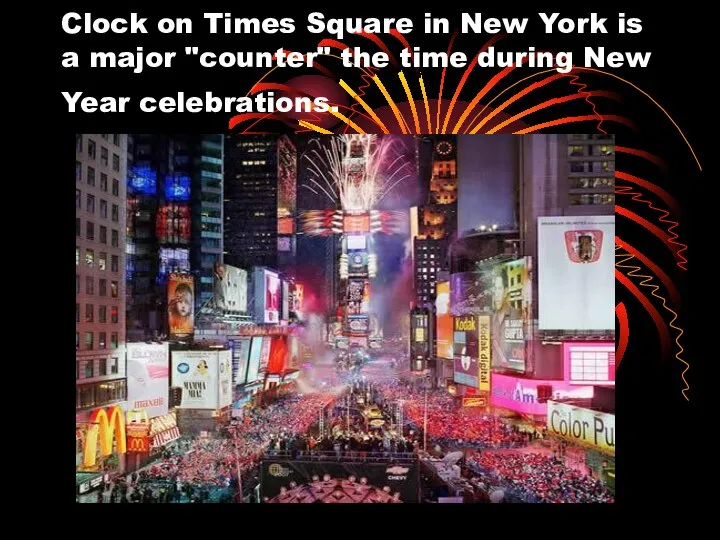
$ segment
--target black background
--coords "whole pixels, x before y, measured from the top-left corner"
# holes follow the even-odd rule
[[[686,376],[690,385],[689,402],[680,395],[682,365],[673,358],[661,358],[656,327],[631,295],[617,287],[617,300],[625,302],[631,317],[630,345],[617,374],[617,420],[620,434],[617,455],[617,504],[611,510],[651,511],[665,505],[694,507],[703,504],[704,497],[695,491],[696,467],[707,463],[713,469],[712,447],[702,448],[706,433],[713,434],[712,426],[698,427],[704,383],[703,364],[715,348],[713,334],[700,331],[701,313],[714,312],[713,275],[716,265],[706,263],[713,249],[703,249],[702,260],[693,247],[700,245],[704,221],[713,222],[713,210],[698,207],[709,179],[699,169],[677,129],[649,99],[621,82],[606,77],[593,86],[622,93],[623,102],[612,107],[612,113],[626,115],[638,125],[636,131],[607,122],[604,129],[617,134],[617,144],[651,152],[666,161],[667,171],[632,156],[617,154],[617,168],[653,181],[668,190],[684,209],[678,230],[680,240],[687,244],[688,271],[678,271],[667,249],[639,226],[621,218],[617,222],[617,233],[638,247],[670,273],[682,292],[679,324],[685,332],[680,341],[691,367]],[[208,35],[201,7],[193,9],[172,5],[152,11],[146,3],[143,7],[116,7],[111,10],[93,6],[92,13],[98,16],[128,16],[133,10],[149,18],[148,31],[159,16],[192,17],[196,26],[193,35],[82,35],[64,35],[60,23],[63,13],[82,8],[72,5],[45,16],[51,26],[46,46],[55,83],[46,96],[54,110],[56,178],[48,179],[44,215],[54,215],[55,200],[68,200],[59,207],[69,209],[72,191],[61,186],[72,177],[74,133],[226,132],[230,114],[142,114],[135,108],[124,114],[68,114],[61,91],[83,91],[87,95],[131,96],[135,105],[142,96],[204,95],[205,90],[220,96],[243,96],[262,74],[260,69],[199,69],[196,58],[183,55],[184,45],[217,52],[285,49],[303,51],[314,50],[320,38],[333,36],[308,34],[303,25],[309,11],[288,13],[277,4],[259,6],[240,3],[225,7],[207,6],[207,11],[227,11],[238,17],[295,17],[298,29],[294,35]],[[692,145],[703,168],[711,165],[706,125],[715,115],[706,48],[707,35],[698,24],[711,16],[684,3],[667,12],[658,6],[636,9],[596,4],[581,11],[561,11],[563,16],[586,16],[595,9],[608,18],[609,35],[543,35],[537,8],[521,12],[508,5],[484,3],[473,7],[487,17],[529,16],[529,33],[508,38],[507,50],[523,50],[528,44],[544,50],[573,50],[577,63],[583,46],[602,46],[615,51],[652,51],[649,68],[620,68],[611,71],[646,91],[671,114]],[[142,45],[146,51],[179,51],[172,70],[147,70],[139,76],[123,70],[62,69],[61,53],[70,50],[87,59],[89,51],[130,50]],[[316,8],[329,16],[409,16],[420,30],[423,10],[411,11],[397,3],[385,12],[373,6],[343,4],[342,9]],[[644,32],[636,35],[615,35],[613,22],[619,10],[643,20]],[[417,30],[405,38],[426,50],[446,50],[450,35],[426,36]],[[69,362],[57,362],[58,371],[57,402],[69,405]],[[488,40],[488,35],[460,35],[454,48],[472,55]],[[59,348],[71,356],[70,298],[66,299],[68,328],[57,324]],[[494,71],[483,74],[477,68],[461,97],[469,101]],[[433,15],[449,17],[459,28],[459,11],[473,11],[471,7],[432,6]],[[553,132],[595,132],[595,122],[554,127]],[[445,98],[449,97],[465,69],[447,70]],[[704,307],[692,302],[688,283],[704,284]],[[70,269],[70,250],[58,239],[59,266]],[[437,88],[440,70],[422,70],[427,88]],[[345,37],[344,42],[374,50],[368,42]],[[59,456],[51,458],[52,470],[66,469]],[[396,76],[383,78],[391,94],[398,95],[390,81]],[[109,509],[82,507],[84,513],[113,511]],[[705,351],[696,346],[696,337],[704,335]],[[67,242],[69,246],[71,219],[67,218]],[[613,532],[609,524],[597,521],[598,526]],[[559,509],[538,511],[538,518]],[[266,129],[283,131],[282,123]],[[68,297],[71,290],[69,273],[66,280]],[[543,520],[538,525],[541,531],[549,522]],[[296,69],[285,78],[303,73]],[[584,515],[589,509],[572,509]],[[263,512],[256,504],[251,512]],[[659,521],[664,515],[653,513]]]

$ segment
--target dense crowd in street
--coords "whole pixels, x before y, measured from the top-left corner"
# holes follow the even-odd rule
[[[474,452],[466,458],[469,464],[489,473],[515,492],[523,493],[525,501],[544,503],[613,503],[614,498],[611,492],[600,481],[589,476],[577,469],[569,468],[553,457],[536,453],[507,452],[497,453],[484,452],[480,453]]]
[[[438,389],[428,389],[427,394],[427,429],[429,439],[435,444],[440,444],[445,447],[472,448],[495,448],[519,446],[530,442],[532,435],[525,433],[495,417],[481,416],[467,413],[448,392]],[[417,389],[410,384],[399,382],[391,382],[382,386],[380,390],[385,401],[398,403],[402,399],[405,418],[417,426],[424,426],[425,400],[425,391]]]

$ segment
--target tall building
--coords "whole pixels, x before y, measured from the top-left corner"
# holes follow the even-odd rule
[[[415,301],[418,306],[432,304],[436,295],[437,272],[449,270],[449,248],[457,233],[457,202],[458,198],[457,185],[457,142],[455,136],[438,136],[433,138],[433,142],[427,203],[411,210],[411,231],[413,246],[413,273],[415,296]]]
[[[192,273],[195,283],[195,306],[196,310],[212,297],[214,264],[223,262],[222,206],[223,172],[223,140],[221,135],[181,135],[140,134],[132,136],[132,156],[127,178],[128,201],[127,206],[127,231],[128,335],[131,340],[143,340],[167,335],[167,279],[171,272]]]
[[[77,422],[85,421],[90,410],[125,400],[127,395],[125,368],[125,227],[127,136],[122,134],[76,134],[76,402]]]
[[[287,136],[267,135],[244,135],[233,133],[226,136],[225,148],[224,230],[226,263],[241,268],[260,266],[289,270],[294,266],[296,250],[295,223],[297,185],[297,152],[293,144]]]

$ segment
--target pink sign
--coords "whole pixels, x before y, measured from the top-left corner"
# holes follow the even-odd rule
[[[563,342],[564,379],[574,385],[615,385],[615,342]]]
[[[593,387],[572,385],[565,381],[551,380],[527,379],[493,373],[491,383],[491,405],[511,410],[523,414],[542,416],[547,414],[547,403],[540,403],[539,398],[555,400],[572,399],[588,399],[593,397]]]

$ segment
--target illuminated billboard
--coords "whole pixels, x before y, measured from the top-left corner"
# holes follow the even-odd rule
[[[352,334],[365,334],[369,333],[370,327],[369,319],[368,315],[349,315],[348,318],[347,327],[347,331]]]
[[[237,313],[243,313],[247,312],[247,271],[228,265],[216,264],[214,274],[214,297],[217,308],[223,311]]]
[[[170,336],[177,338],[185,338],[194,334],[194,283],[192,275],[184,274],[171,273],[168,282],[168,310],[169,332]]]
[[[348,314],[353,315],[367,314],[369,312],[370,290],[370,285],[369,280],[363,279],[349,279],[347,287],[347,308]]]
[[[288,236],[277,236],[277,248],[279,252],[288,252],[292,251],[292,237]]]
[[[156,236],[159,243],[170,244],[186,244],[190,242],[191,235],[190,218],[190,211],[187,205],[168,204],[159,207],[157,211],[156,220]]]
[[[563,342],[564,379],[571,384],[584,385],[590,384],[595,385],[615,385],[615,342]]]
[[[615,279],[614,275],[615,257],[615,216],[565,216],[561,217],[538,217],[538,324],[540,330],[615,330]]]
[[[248,385],[258,380],[260,363],[262,354],[263,342],[263,338],[257,336],[252,338],[249,356],[247,377],[246,381]]]
[[[229,350],[221,351],[172,351],[172,382],[173,386],[182,388],[182,399],[179,407],[183,409],[197,409],[212,410],[229,406],[232,401],[231,381],[232,375],[232,369],[231,354]]]
[[[591,399],[594,394],[594,386],[574,386],[565,381],[551,380],[527,379],[493,372],[491,378],[492,385],[491,392],[491,405],[528,415],[543,416],[548,412],[546,399],[561,400],[584,400]]]
[[[263,324],[279,324],[281,305],[281,282],[278,274],[264,268],[256,267],[253,274],[255,301],[255,322]]]
[[[128,343],[126,347],[127,359],[127,399],[129,406],[135,409],[143,409],[152,417],[165,415],[168,411],[169,373],[169,349],[167,343]]]
[[[468,316],[454,317],[453,321],[454,377],[454,382],[473,388],[478,388],[478,359],[477,357],[479,349],[478,338],[478,320],[477,316],[467,315]]]
[[[365,235],[346,235],[347,241],[347,251],[359,250],[363,250],[367,249],[367,239]]]
[[[436,293],[437,291],[436,302],[437,354],[439,358],[449,359],[453,359],[453,320],[450,308],[450,283],[446,281],[437,282]]]
[[[264,336],[262,339],[262,345],[261,350],[259,367],[258,369],[260,374],[263,374],[267,372],[268,364],[269,362],[272,343],[272,336]]]
[[[343,232],[346,234],[354,234],[361,233],[365,234],[370,233],[370,218],[369,214],[361,214],[357,215],[347,214],[343,214]]]
[[[171,273],[190,273],[189,248],[173,248],[161,247],[159,251],[159,260],[158,281],[161,282]]]
[[[347,256],[348,262],[348,274],[354,276],[367,276],[369,272],[369,265],[368,267],[369,259],[367,251],[349,251]]]
[[[248,338],[241,338],[231,341],[232,349],[232,359],[233,381],[233,385],[244,385],[247,379],[251,342],[251,338],[247,337]]]
[[[282,281],[282,288],[281,311],[281,320],[285,321],[289,321],[290,305],[290,283],[286,281]]]
[[[148,166],[136,166],[130,168],[128,175],[128,191],[132,194],[142,194],[155,195],[157,187],[157,172]]]
[[[492,308],[492,301],[491,290],[492,276],[486,271],[476,271],[474,272],[465,272],[452,274],[451,279],[451,296],[450,300],[451,314],[454,316],[477,315],[490,312]]]
[[[615,455],[615,415],[552,401],[547,401],[547,430],[549,434],[564,439],[573,443],[593,448],[605,453]]]
[[[532,314],[531,306],[532,296],[532,267],[530,258],[524,258],[494,266],[492,273],[492,287],[489,292],[492,300],[492,323],[491,334],[493,346],[492,355],[492,368],[524,371],[526,366],[526,341],[531,337],[527,335]]]
[[[190,197],[190,177],[183,174],[175,174],[166,176],[165,181],[165,199],[168,201],[189,201]]]

